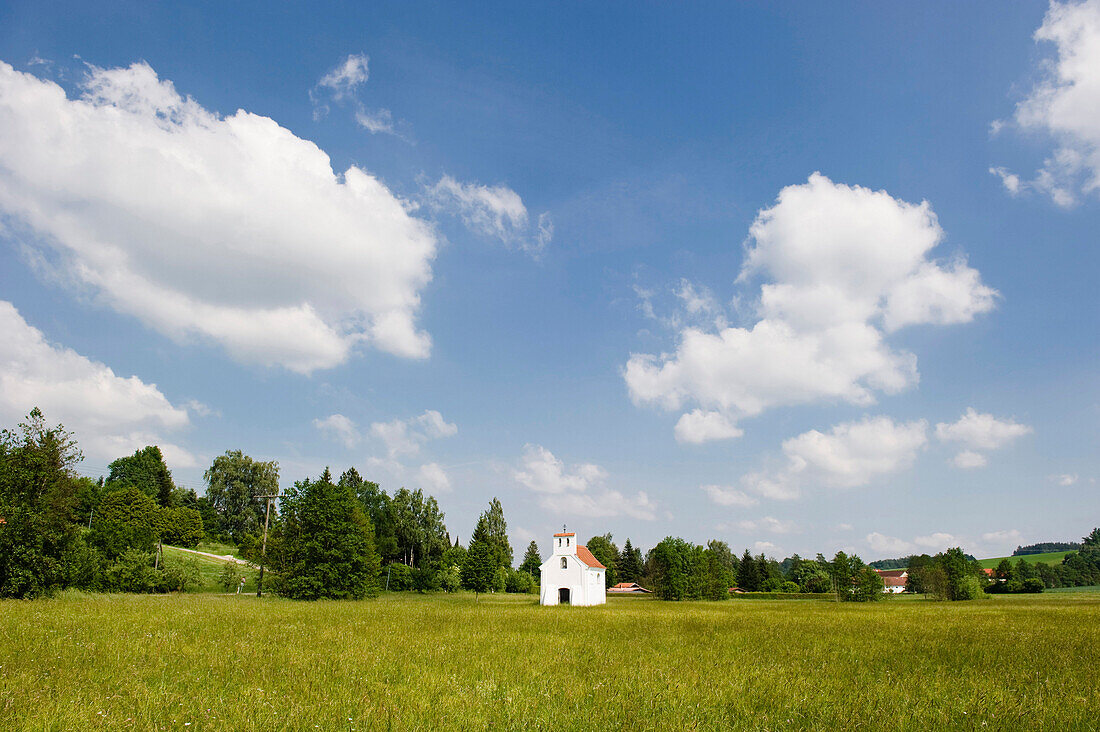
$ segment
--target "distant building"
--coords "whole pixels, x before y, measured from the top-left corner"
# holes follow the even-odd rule
[[[575,534],[569,531],[553,535],[554,551],[550,558],[540,566],[540,605],[568,604],[578,606],[600,605],[606,603],[605,584],[606,569],[591,553],[586,547],[577,544]]]
[[[633,593],[637,594],[646,593],[652,593],[652,591],[642,587],[636,583],[628,583],[625,582],[616,584],[612,587],[607,589],[607,593]]]
[[[889,593],[896,594],[905,592],[908,575],[907,569],[885,570],[879,570],[874,570],[883,578],[884,584],[884,592]]]

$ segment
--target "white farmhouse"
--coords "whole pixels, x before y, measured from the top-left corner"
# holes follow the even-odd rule
[[[552,556],[541,565],[540,604],[545,605],[571,604],[577,606],[588,606],[606,603],[605,584],[605,568],[585,546],[577,545],[575,533],[554,534],[554,550]]]

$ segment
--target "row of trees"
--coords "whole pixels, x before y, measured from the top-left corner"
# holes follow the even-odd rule
[[[746,549],[739,559],[724,542],[712,540],[705,546],[694,545],[679,538],[669,537],[662,541],[647,555],[642,576],[643,582],[648,582],[659,598],[671,600],[694,599],[722,600],[728,598],[730,590],[735,587],[746,592],[817,593],[834,593],[838,599],[846,601],[876,601],[882,597],[883,579],[858,557],[838,552],[831,561],[819,554],[816,559],[804,559],[795,554],[781,563],[761,555],[754,556]]]
[[[298,481],[279,500],[279,515],[269,533],[267,560],[276,574],[275,588],[281,594],[294,599],[359,598],[375,595],[379,590],[453,591],[463,588],[479,593],[494,591],[528,592],[534,585],[531,575],[511,568],[513,556],[502,505],[495,497],[480,517],[467,549],[451,541],[435,498],[402,488],[391,498],[376,483],[365,481],[353,467],[334,482],[327,469],[319,479]],[[264,559],[256,554],[256,540],[247,541],[253,560]]]
[[[948,600],[970,600],[982,597],[988,577],[977,561],[967,557],[960,548],[953,548],[934,556],[924,555],[910,557],[906,587],[907,592],[927,594],[937,599]]]
[[[234,542],[244,557],[274,570],[273,587],[284,596],[303,599],[365,597],[382,590],[532,592],[537,586],[541,559],[536,542],[529,543],[519,569],[512,569],[513,557],[502,505],[495,497],[479,518],[467,548],[452,541],[435,497],[401,487],[392,497],[351,467],[334,481],[328,469],[318,478],[299,481],[268,508],[269,499],[278,493],[279,467],[232,450],[216,458],[205,474],[208,489],[202,498],[175,485],[158,447],[150,446],[110,463],[108,475],[98,481],[77,477],[73,469],[82,456],[74,440],[61,426],[50,428],[37,408],[17,429],[0,433],[0,597],[31,597],[69,586],[92,590],[163,591],[183,589],[193,579],[185,569],[163,567],[154,550],[161,543],[193,547],[205,537]],[[882,579],[857,557],[838,552],[833,559],[790,557],[780,562],[745,551],[740,558],[721,540],[701,546],[669,536],[645,555],[628,539],[620,551],[610,534],[590,538],[586,546],[607,569],[606,583],[638,582],[655,590],[661,599],[725,599],[733,586],[748,591],[815,593],[832,592],[844,600],[875,600],[881,596]],[[987,591],[1027,591],[1038,586],[1100,584],[1100,528],[1059,565],[1002,562],[992,582],[961,549],[909,558],[909,590],[949,599],[969,599]]]
[[[1071,551],[1060,563],[1052,564],[1043,562],[1031,563],[1022,558],[1013,563],[1007,558],[1002,560],[993,572],[999,586],[994,592],[1026,592],[1046,588],[1100,585],[1100,528],[1096,528],[1087,536],[1083,537],[1080,543],[1047,544],[1035,546],[1071,546],[1075,550],[1055,549],[1049,551]],[[1013,556],[1022,556],[1032,553],[1025,546],[1023,551],[1019,551]]]
[[[1082,545],[1076,542],[1042,542],[1023,546],[1019,546],[1013,551],[1012,556],[1019,556],[1031,554],[1035,554],[1070,551],[1076,551],[1080,549]]]

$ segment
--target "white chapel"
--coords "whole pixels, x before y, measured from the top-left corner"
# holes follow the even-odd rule
[[[599,562],[586,547],[578,544],[574,533],[564,532],[553,535],[553,554],[541,565],[540,604],[545,605],[568,604],[578,606],[600,605],[606,603],[605,578],[606,567]]]

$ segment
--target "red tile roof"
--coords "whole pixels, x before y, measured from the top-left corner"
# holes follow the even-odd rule
[[[906,580],[900,577],[887,576],[883,578],[885,587],[906,587]]]
[[[623,582],[615,585],[607,590],[607,592],[618,593],[651,593],[652,591],[642,587],[636,583],[631,583]]]
[[[568,532],[566,533],[558,533],[554,534],[554,537],[570,537],[575,536],[575,532]]]
[[[601,568],[606,569],[606,567],[599,562],[586,547],[582,545],[577,545],[577,556],[580,561],[590,567],[595,568]]]
[[[886,570],[874,569],[882,578],[893,577],[902,577],[907,575],[907,569],[898,569]]]

